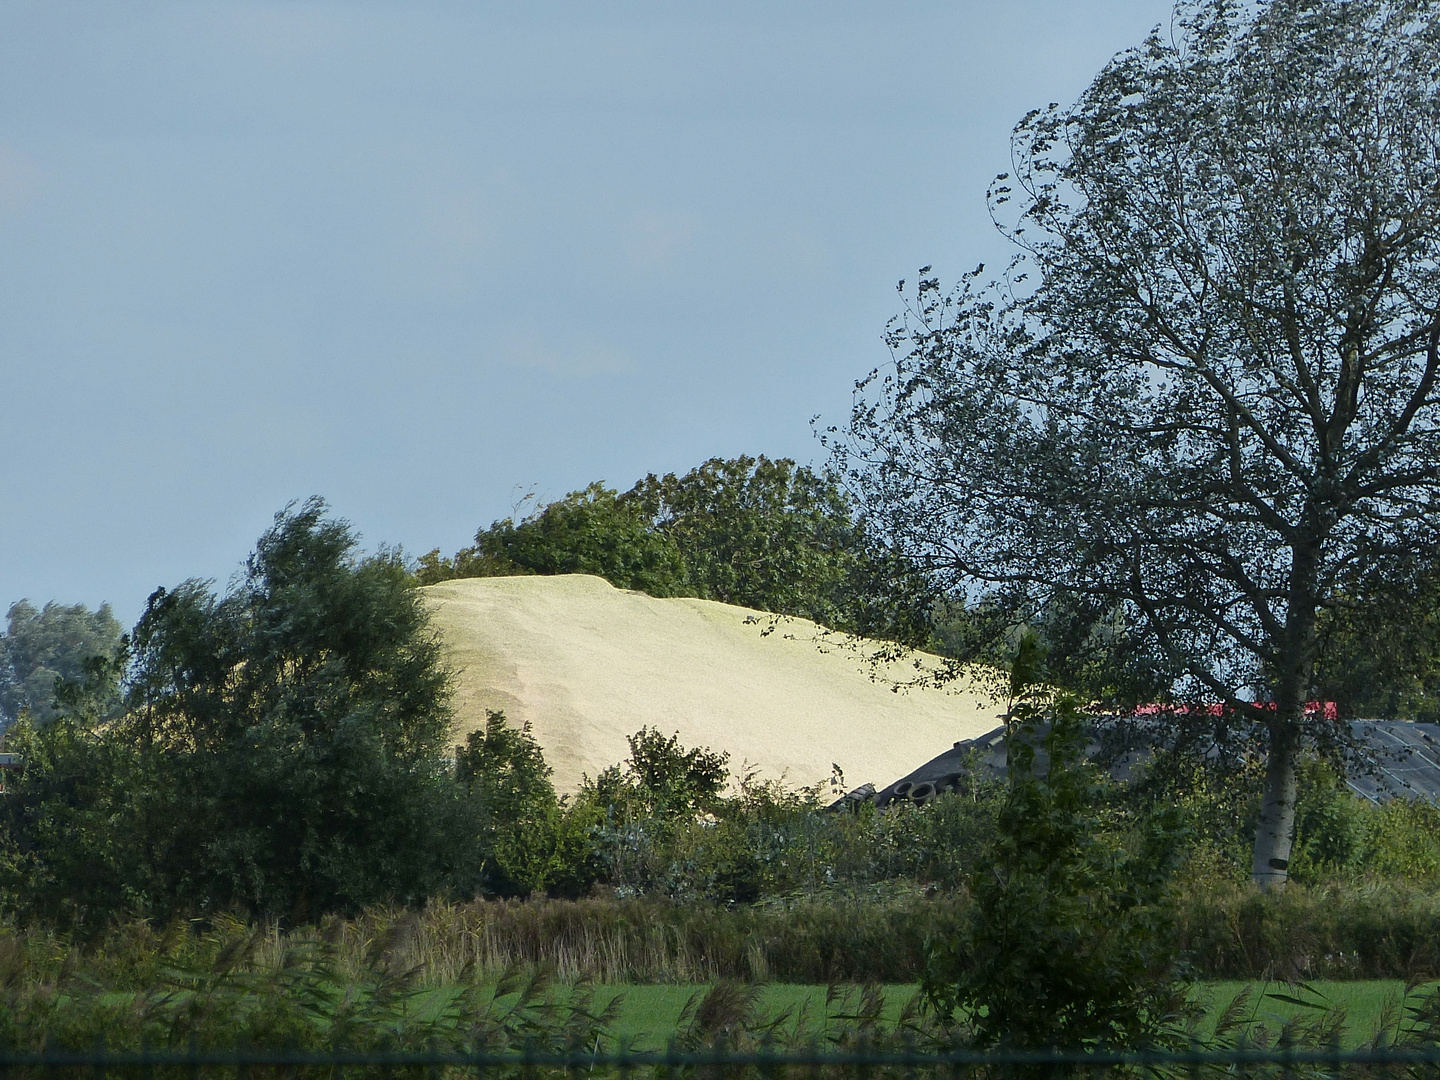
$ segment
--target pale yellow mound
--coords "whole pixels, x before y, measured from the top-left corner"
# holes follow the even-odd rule
[[[728,604],[694,599],[659,599],[615,588],[596,576],[468,578],[423,589],[458,676],[455,706],[461,735],[483,724],[486,709],[502,710],[515,725],[528,721],[552,768],[557,791],[567,792],[628,755],[626,736],[649,724],[685,744],[729,752],[733,769],[749,762],[764,776],[806,785],[828,780],[838,763],[850,788],[865,782],[887,785],[955,743],[997,727],[1001,706],[976,686],[892,690],[895,681],[916,677],[912,661],[877,671],[868,661],[864,641],[847,646],[806,620],[781,619]]]

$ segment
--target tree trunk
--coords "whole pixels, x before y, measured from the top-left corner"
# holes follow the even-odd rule
[[[1269,727],[1269,746],[1263,800],[1256,834],[1251,878],[1261,889],[1283,889],[1288,878],[1288,867],[1294,836],[1297,789],[1297,762],[1299,746],[1299,725],[1291,716],[1277,715]]]
[[[1285,631],[1277,659],[1272,713],[1268,720],[1268,750],[1264,792],[1255,841],[1252,869],[1252,881],[1263,890],[1282,890],[1288,879],[1288,867],[1294,839],[1297,796],[1297,769],[1307,698],[1312,682],[1315,648],[1316,574],[1319,548],[1318,512],[1312,508],[1306,515],[1310,540],[1293,548]]]

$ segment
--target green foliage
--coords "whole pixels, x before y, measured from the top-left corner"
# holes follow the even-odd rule
[[[1425,799],[1393,799],[1376,806],[1353,792],[1336,763],[1315,753],[1305,753],[1299,761],[1300,792],[1296,808],[1296,831],[1289,873],[1296,882],[1317,886],[1363,886],[1383,882],[1399,885],[1440,885],[1440,807]],[[1264,757],[1249,751],[1232,760],[1216,757],[1207,759],[1189,751],[1166,751],[1155,754],[1114,797],[1117,810],[1137,824],[1158,813],[1176,814],[1188,836],[1181,873],[1182,891],[1204,890],[1218,882],[1237,884],[1247,878],[1250,856],[1248,838],[1258,817],[1264,770]]]
[[[588,986],[556,988],[544,970],[504,970],[493,983],[470,978],[437,995],[396,947],[403,921],[371,940],[368,952],[356,957],[310,930],[280,942],[270,929],[221,918],[199,935],[175,927],[161,936],[130,926],[110,935],[90,957],[60,947],[63,964],[37,954],[36,943],[14,935],[0,936],[0,1049],[30,1051],[43,1048],[87,1051],[100,1044],[113,1051],[193,1047],[203,1051],[223,1051],[239,1046],[297,1050],[471,1050],[556,1052],[604,1039],[615,1016],[616,1000],[601,1009]]]
[[[1394,799],[1377,806],[1355,795],[1330,763],[1312,759],[1305,766],[1310,779],[1297,805],[1297,835],[1292,872],[1297,880],[1319,885],[1339,881],[1350,882],[1383,881],[1429,885],[1440,884],[1440,807],[1425,799]]]
[[[573,840],[569,878],[558,876],[551,892],[577,896],[595,884],[611,887],[618,895],[660,897],[680,902],[750,903],[819,893],[905,890],[921,886],[960,887],[993,836],[1000,784],[992,778],[978,777],[964,790],[923,805],[898,804],[882,812],[869,803],[843,813],[824,809],[820,787],[798,789],[748,773],[735,778],[729,794],[724,757],[705,750],[685,749],[676,739],[647,728],[631,737],[631,757],[587,784],[561,817]]]
[[[635,844],[631,856],[649,855],[650,877],[634,876],[627,884],[637,892],[647,879],[652,891],[682,901],[710,900],[728,903],[748,903],[802,895],[865,892],[960,886],[993,833],[997,801],[987,794],[946,796],[925,806],[901,803],[881,813],[868,804],[849,814],[824,811],[814,790],[795,791],[744,777],[737,793],[704,819],[692,821],[660,838],[648,833],[653,845],[648,851]]]
[[[991,592],[976,603],[966,603],[962,596],[938,600],[933,609],[930,651],[967,663],[1006,668],[1019,642],[1028,635],[1033,636],[1042,658],[1037,671],[1041,681],[1070,691],[1089,702],[1120,709],[1166,699],[1177,673],[1167,668],[1161,655],[1149,647],[1122,607],[1056,589],[1039,598],[1022,593]]]
[[[1133,822],[1142,822],[1156,814],[1172,815],[1187,839],[1183,851],[1186,862],[1181,869],[1182,876],[1194,875],[1200,882],[1215,877],[1232,883],[1248,877],[1252,840],[1264,779],[1264,758],[1248,746],[1236,756],[1208,756],[1189,746],[1176,749],[1160,749],[1137,766],[1130,782],[1112,789],[1117,811]]]
[[[1382,880],[1309,886],[1296,882],[1282,894],[1267,894],[1249,888],[1246,882],[1211,878],[1188,881],[1176,889],[1177,941],[1197,976],[1209,978],[1357,979],[1426,977],[1440,967],[1440,906],[1434,888]]]
[[[527,724],[519,729],[507,725],[503,713],[488,710],[485,728],[470,733],[464,746],[457,748],[456,777],[465,789],[477,832],[476,839],[483,862],[480,888],[490,895],[523,896],[554,885],[564,889],[579,875],[584,875],[589,861],[588,831],[579,820],[584,816],[566,812],[550,781],[551,772]]]
[[[1376,808],[1365,808],[1369,826],[1366,837],[1365,868],[1367,877],[1382,880],[1435,884],[1440,883],[1440,808],[1435,803],[1422,799],[1404,800],[1396,799]]]
[[[1177,859],[1173,823],[1158,817],[1128,846],[1107,817],[1103,790],[1092,769],[1083,763],[1083,734],[1074,702],[1063,698],[1045,710],[1033,705],[1019,707],[1009,742],[1009,790],[999,813],[995,840],[968,877],[974,912],[958,939],[937,942],[921,984],[930,1006],[948,1023],[964,1024],[975,1046],[1076,1048],[1095,1045],[1123,1048],[1152,1046],[1174,1027],[1183,1005],[1166,883]],[[1043,775],[1036,767],[1036,742],[1042,744],[1049,763]],[[1017,664],[1017,683],[1025,682]]]
[[[24,719],[9,732],[9,746],[23,758],[26,767],[0,802],[5,844],[0,870],[5,906],[28,918],[95,931],[113,919],[151,910],[152,897],[163,890],[163,870],[158,864],[159,846],[175,824],[160,817],[150,795],[158,788],[157,762],[139,753],[125,739],[84,727],[74,719],[63,716],[39,728]]]
[[[1321,649],[1317,665],[1317,684],[1323,697],[1336,701],[1344,716],[1440,722],[1440,561],[1432,549],[1383,573],[1376,569],[1356,575],[1345,595],[1337,596],[1331,608],[1322,614],[1320,629]]]
[[[1440,807],[1425,799],[1392,799],[1378,806],[1355,794],[1334,762],[1312,753],[1300,758],[1300,792],[1296,809],[1296,832],[1290,869],[1294,881],[1314,886],[1344,885],[1359,886],[1380,882],[1433,886],[1440,883]],[[1184,890],[1203,890],[1218,881],[1237,883],[1246,879],[1249,861],[1248,838],[1259,815],[1264,759],[1252,753],[1228,764],[1203,760],[1191,753],[1167,752],[1153,756],[1130,785],[1116,793],[1116,808],[1137,823],[1157,813],[1177,814],[1189,836],[1181,876]]]
[[[1172,664],[1167,664],[1164,653],[1152,649],[1122,604],[1111,603],[1057,589],[1027,624],[1037,636],[1045,651],[1044,680],[1071,689],[1085,701],[1124,708],[1165,699],[1180,673]]]
[[[622,895],[656,895],[683,902],[745,903],[813,888],[826,869],[827,822],[808,792],[792,792],[746,778],[734,797],[708,800],[708,814],[624,816],[620,804],[608,804],[606,816],[594,832],[596,851],[607,883]]]
[[[721,805],[721,793],[729,781],[728,756],[700,748],[684,749],[675,734],[667,738],[656,729],[644,728],[628,738],[630,753],[625,762],[604,770],[592,781],[587,777],[570,814],[584,825],[590,839],[586,859],[592,880],[605,881],[631,894],[659,890],[672,864],[675,839],[700,817]]]
[[[49,602],[40,611],[24,599],[10,606],[6,632],[0,635],[0,726],[15,722],[24,710],[37,723],[52,721],[60,707],[56,701],[57,685],[86,678],[86,662],[97,657],[107,661],[114,659],[121,649],[121,630],[107,603],[92,613],[82,604],[67,606]],[[106,686],[93,688],[104,712],[119,703],[119,682],[111,680]]]
[[[1296,840],[1292,850],[1290,873],[1297,880],[1311,883],[1339,877],[1354,877],[1368,862],[1372,813],[1369,804],[1348,789],[1342,775],[1332,763],[1314,757],[1302,760],[1300,793],[1296,809]]]
[[[870,803],[845,813],[830,812],[821,805],[821,788],[793,788],[749,774],[738,777],[728,795],[725,757],[708,751],[688,748],[650,728],[631,736],[631,757],[589,782],[562,814],[562,826],[574,839],[569,851],[569,876],[556,876],[551,892],[576,896],[595,884],[607,885],[623,896],[657,896],[685,902],[743,903],[826,891],[884,888],[892,883],[959,886],[993,834],[1000,787],[996,780],[979,776],[963,791],[922,805],[897,805],[881,813]]]
[[[924,590],[917,575],[870,538],[835,480],[789,460],[745,457],[711,460],[683,475],[648,476],[623,497],[638,506],[660,534],[671,539],[685,558],[687,585],[692,595],[756,609],[805,617],[826,626],[909,642],[922,640],[927,623]]]
[[[586,573],[600,575],[615,585],[659,596],[691,596],[807,618],[835,629],[921,644],[928,635],[928,600],[921,576],[874,541],[835,481],[789,460],[745,457],[711,460],[683,475],[648,476],[622,495],[598,482],[520,519],[505,519],[477,532],[475,544],[448,559],[434,551],[420,558],[416,575],[423,585],[458,577],[522,574]]]
[[[703,1044],[723,1033],[731,1047],[757,1048],[771,1032],[783,1047],[821,1036],[840,1049],[939,1034],[914,1008],[887,1008],[876,983],[911,983],[926,937],[957,933],[969,910],[963,901],[943,895],[857,902],[838,900],[736,908],[615,900],[437,903],[415,912],[376,907],[356,917],[285,929],[219,917],[207,925],[123,923],[83,947],[52,932],[0,924],[0,1047],[93,1049],[101,1037],[110,1050],[182,1048],[227,1049],[238,1041],[255,1048],[465,1048],[561,1050],[581,1039],[587,1047],[612,1048],[623,1005],[586,982],[719,983],[711,1001],[696,993],[675,1029],[650,1027],[652,1045],[674,1030],[683,1044]],[[1435,956],[1435,897],[1386,893],[1325,898],[1299,887],[1284,896],[1214,895],[1179,930],[1240,928],[1260,967],[1300,977],[1293,959],[1365,936],[1393,962],[1416,945],[1422,965]],[[1255,1047],[1283,1038],[1295,1046],[1327,1046],[1320,1015],[1277,1032],[1270,1001],[1239,1009],[1222,998],[1195,1033],[1215,1048],[1245,1039]],[[752,987],[767,978],[790,983],[831,984],[823,1009],[797,1011],[777,1026],[777,1013],[759,1008]],[[1436,1002],[1430,992],[1407,994],[1402,1004],[1415,1007],[1380,1024],[1385,1043],[1423,1030],[1433,1039]],[[1282,997],[1316,1000],[1314,990],[1291,985]],[[1349,928],[1323,923],[1338,911]],[[1355,1022],[1346,1041],[1368,1034]]]
[[[135,631],[126,711],[116,719],[86,727],[78,718],[22,729],[15,744],[28,766],[0,809],[13,850],[7,869],[11,902],[23,911],[92,929],[120,912],[160,917],[227,909],[301,919],[386,898],[422,900],[461,871],[457,802],[448,767],[449,681],[414,583],[397,555],[354,556],[355,538],[345,523],[328,519],[322,502],[314,500],[282,514],[260,540],[239,586],[221,599],[197,581],[153,594]]]
[[[1272,766],[1255,836],[1253,875],[1261,886],[1283,886],[1292,850],[1295,769],[1302,736],[1324,732],[1304,708],[1322,679],[1389,709],[1405,668],[1419,667],[1402,697],[1423,708],[1435,685],[1434,592],[1404,587],[1433,556],[1440,525],[1440,400],[1434,393],[1440,197],[1428,135],[1440,110],[1440,8],[1412,0],[1180,0],[1170,21],[1106,64],[1075,103],[1031,110],[1012,133],[1013,173],[995,177],[990,207],[1017,248],[1004,273],[975,268],[949,293],[927,267],[888,336],[895,362],[862,381],[833,463],[895,548],[932,572],[937,589],[968,600],[998,587],[1024,594],[1032,606],[1081,596],[1097,616],[1116,611],[1176,698],[1223,700],[1265,733]],[[1333,628],[1349,640],[1327,672],[1321,660],[1327,618],[1355,603],[1383,624],[1414,628],[1420,656],[1399,665],[1383,646],[1366,656],[1366,622]]]
[[[656,729],[646,727],[628,738],[630,753],[625,762],[602,771],[593,784],[594,798],[605,804],[623,807],[626,816],[674,818],[712,811],[729,780],[728,755],[703,748],[685,749],[679,742],[677,733],[667,738]]]
[[[600,575],[621,588],[637,589],[659,596],[683,594],[684,562],[673,542],[655,530],[638,504],[597,482],[516,522],[513,518],[500,521],[477,533],[475,547],[460,551],[453,560],[440,560],[437,552],[425,557],[420,568],[420,580],[426,584],[447,578],[512,574],[555,574],[578,573]]]
[[[484,861],[481,887],[492,895],[526,895],[540,889],[567,896],[581,895],[600,882],[632,895],[650,893],[694,899],[736,899],[737,863],[749,865],[728,820],[756,800],[756,786],[745,784],[737,799],[723,796],[729,780],[726,756],[701,748],[684,748],[677,738],[646,727],[629,737],[630,756],[586,783],[573,801],[557,799],[549,780],[550,771],[528,729],[509,728],[501,714],[491,712],[484,730],[472,733],[457,755],[457,777],[466,789]],[[773,799],[799,806],[802,797],[775,789]],[[747,900],[760,893],[740,887]],[[815,810],[812,800],[804,802],[808,813]]]

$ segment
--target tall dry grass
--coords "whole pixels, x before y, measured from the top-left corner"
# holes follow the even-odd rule
[[[649,899],[617,899],[433,902],[421,910],[375,907],[354,918],[331,918],[317,926],[289,928],[215,920],[207,925],[119,925],[99,939],[80,942],[41,927],[0,926],[0,983],[48,981],[59,985],[75,978],[118,990],[142,990],[163,980],[165,970],[211,967],[223,942],[245,936],[244,969],[268,978],[306,950],[320,948],[339,979],[360,982],[382,967],[428,987],[491,983],[507,970],[548,971],[559,983],[711,983],[720,981],[818,983],[913,983],[923,968],[927,942],[957,935],[969,908],[965,894],[899,889],[730,907]],[[1196,978],[1412,978],[1440,975],[1440,895],[1417,886],[1373,884],[1298,887],[1276,896],[1225,884],[1189,890],[1177,899],[1177,932]]]
[[[618,899],[434,902],[421,911],[373,910],[353,920],[332,920],[318,929],[321,936],[336,945],[341,965],[364,965],[379,953],[424,973],[425,981],[441,984],[517,966],[551,968],[561,981],[672,983],[712,982],[723,979],[817,983],[910,980],[920,971],[927,936],[953,931],[964,916],[965,901],[957,896],[896,889],[893,895],[802,900],[732,908],[641,899]]]
[[[386,949],[439,983],[517,965],[551,967],[562,981],[693,983],[726,980],[819,983],[915,982],[923,968],[927,941],[954,936],[967,916],[969,900],[963,893],[924,893],[912,888],[854,896],[814,898],[741,907],[678,904],[651,900],[549,900],[434,903],[421,912],[372,911],[324,930],[358,963]],[[1250,887],[1224,884],[1189,890],[1176,898],[1176,930],[1196,978],[1440,978],[1440,893],[1417,885],[1376,881],[1291,888],[1280,894],[1263,894]]]

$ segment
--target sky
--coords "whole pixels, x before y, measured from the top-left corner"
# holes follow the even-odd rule
[[[1009,167],[1009,130],[1029,108],[1074,100],[1107,60],[1169,19],[1169,4],[1148,0],[948,2],[501,3],[400,1],[105,3],[0,0],[0,601],[109,603],[128,626],[154,588],[198,576],[224,588],[278,510],[316,494],[356,527],[365,546],[453,552],[531,493],[544,502],[599,479],[622,490],[649,472],[684,471],[711,457],[745,454],[823,461],[810,421],[844,425],[855,380],[888,360],[881,334],[901,305],[894,286],[929,264],[945,279],[1009,256],[984,204],[988,180]]]

